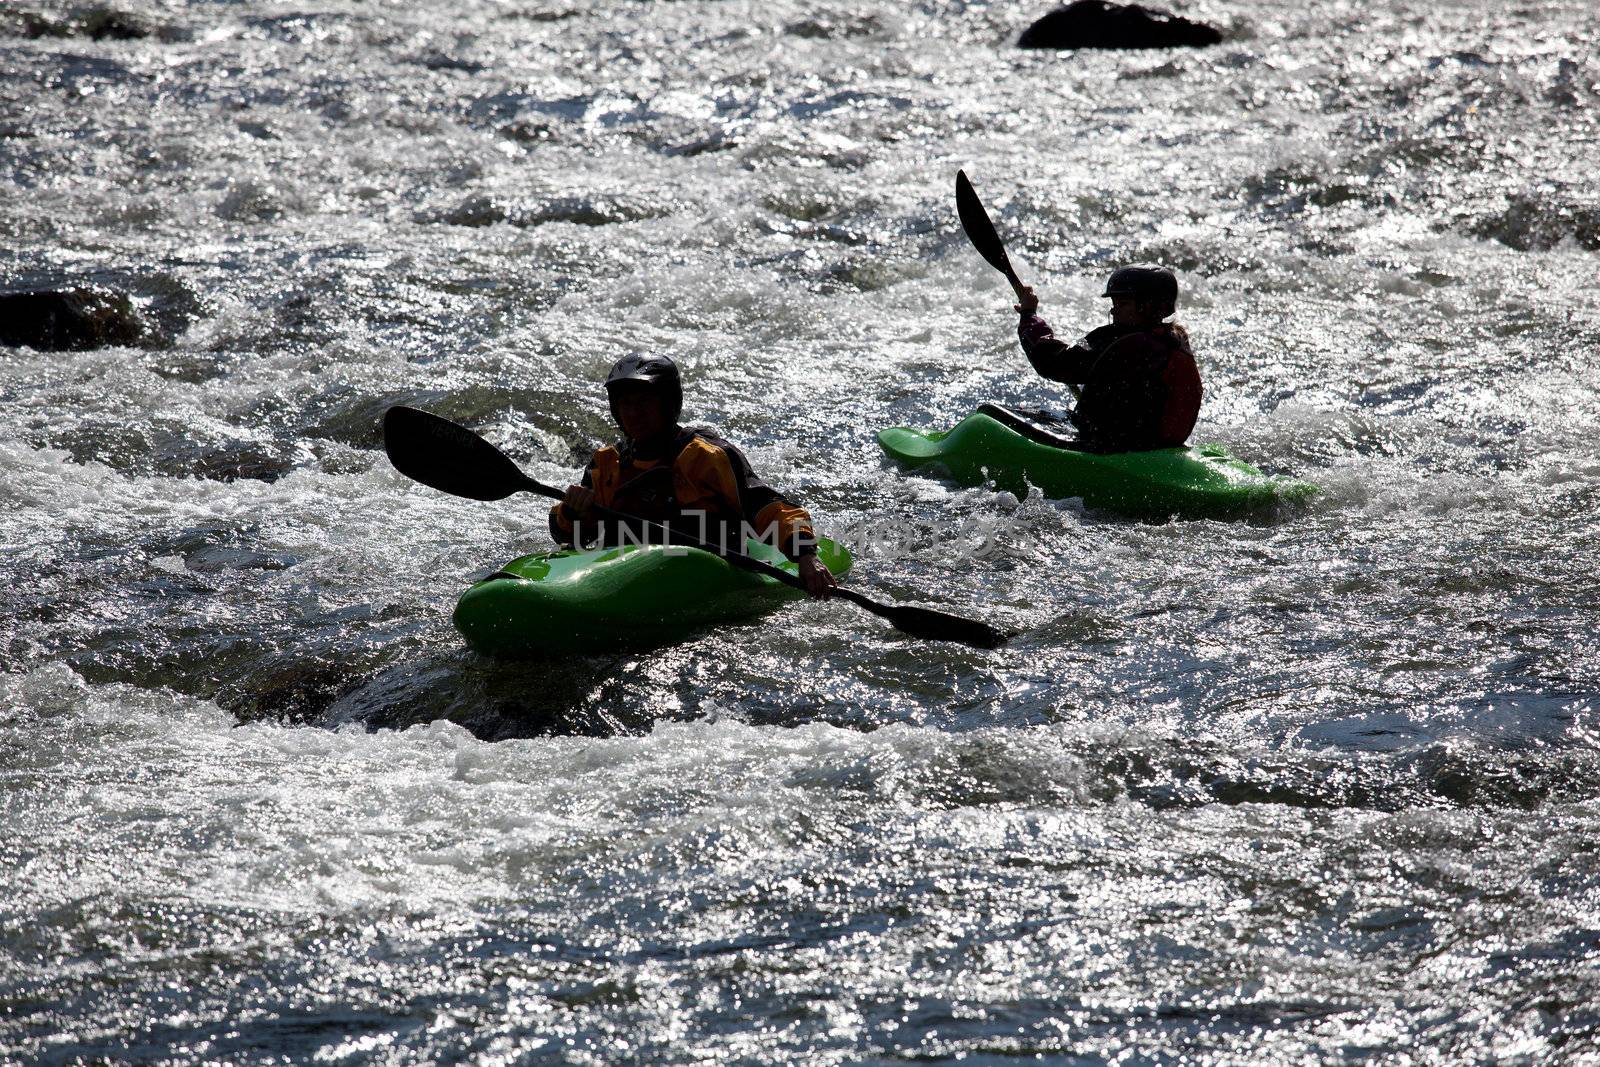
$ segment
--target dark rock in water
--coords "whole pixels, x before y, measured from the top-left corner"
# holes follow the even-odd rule
[[[183,27],[156,23],[144,16],[103,4],[62,6],[49,13],[26,11],[0,12],[0,32],[15,33],[32,38],[87,38],[97,41],[115,40],[120,41],[141,40],[155,37],[168,42],[188,39],[190,35]]]
[[[1024,30],[1016,46],[1027,49],[1135,49],[1212,46],[1221,42],[1222,34],[1213,27],[1178,16],[1139,5],[1122,5],[1099,0],[1077,0],[1072,4],[1049,13]]]
[[[872,37],[882,32],[883,26],[875,16],[868,15],[859,17],[814,17],[788,23],[783,30],[787,35],[807,39],[829,40],[847,38]]]
[[[0,344],[52,351],[83,350],[115,345],[133,345],[144,339],[144,325],[125,293],[98,288],[74,287],[55,291],[31,291],[0,294]]]
[[[481,194],[471,196],[451,208],[430,216],[419,216],[419,221],[437,221],[451,225],[467,227],[483,227],[506,221],[507,215],[505,207],[490,197]]]
[[[358,688],[365,679],[370,668],[326,655],[229,663],[222,669],[229,677],[222,679],[212,699],[242,722],[273,721],[298,724],[314,723],[342,696]]]
[[[25,345],[42,350],[70,350],[115,345],[134,345],[149,349],[170,348],[176,339],[207,312],[200,294],[181,278],[164,272],[106,267],[86,273],[71,273],[46,270],[16,275],[0,286],[0,345]]]
[[[135,40],[147,38],[152,35],[152,29],[135,16],[124,12],[106,9],[89,12],[85,19],[85,31],[93,40]]]
[[[230,482],[241,480],[267,482],[275,482],[293,470],[296,465],[294,458],[271,446],[245,442],[236,442],[192,456],[173,457],[177,461],[163,466],[170,466],[174,475],[188,475],[207,480]]]
[[[440,211],[420,213],[414,217],[421,222],[440,222],[452,225],[471,227],[488,226],[503,222],[526,228],[552,222],[565,222],[579,225],[600,226],[659,218],[670,214],[670,204],[631,195],[592,194],[515,202],[502,202],[484,195],[474,195],[451,208]]]
[[[1546,191],[1537,193],[1519,193],[1511,196],[1504,212],[1481,220],[1470,230],[1476,236],[1488,238],[1520,251],[1546,251],[1568,243],[1592,252],[1600,249],[1600,205],[1566,191]]]
[[[200,292],[181,278],[164,272],[130,273],[104,279],[105,283],[124,288],[138,300],[142,331],[141,346],[167,348],[207,312]]]

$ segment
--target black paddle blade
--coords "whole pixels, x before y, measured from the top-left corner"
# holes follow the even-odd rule
[[[993,223],[963,170],[958,170],[956,181],[956,202],[959,219],[970,241],[984,259],[1016,284],[1016,275],[1002,242],[998,235]]]
[[[461,497],[484,501],[499,500],[523,490],[560,494],[529,479],[504,453],[469,429],[437,415],[414,408],[395,406],[386,411],[383,422],[384,447],[391,462],[401,473],[432,488]]]
[[[919,638],[950,641],[985,649],[994,649],[1003,645],[1010,635],[980,621],[959,617],[930,609],[904,605],[893,605],[884,616],[900,631]]]
[[[951,641],[985,649],[997,648],[1011,636],[980,621],[965,618],[930,609],[906,605],[890,605],[873,600],[851,589],[841,588],[835,591],[835,595],[859,605],[891,623],[895,628],[911,636],[927,639]]]

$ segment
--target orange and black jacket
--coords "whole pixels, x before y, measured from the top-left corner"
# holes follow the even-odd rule
[[[763,538],[794,559],[816,552],[815,535],[809,513],[760,481],[739,449],[707,432],[680,428],[647,459],[634,442],[624,440],[596,451],[580,483],[594,491],[597,506],[669,526],[677,543],[708,541],[728,551],[744,551],[744,536]],[[549,524],[552,535],[559,544],[585,547],[626,543],[661,543],[661,536],[636,524],[591,517],[577,523],[564,502],[551,509]]]
[[[1023,315],[1018,328],[1022,348],[1036,370],[1048,379],[1082,386],[1082,394],[1072,418],[1083,447],[1098,452],[1136,451],[1184,445],[1197,419],[1202,392],[1201,378],[1183,329],[1164,323],[1150,329],[1111,324],[1094,330],[1073,346],[1056,339],[1049,325],[1035,314]]]

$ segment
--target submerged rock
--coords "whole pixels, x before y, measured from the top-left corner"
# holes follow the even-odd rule
[[[190,40],[193,34],[185,27],[156,20],[147,15],[104,4],[77,4],[38,11],[22,10],[0,11],[0,34],[16,34],[30,38],[85,38],[96,41],[127,41],[155,39],[170,43]]]
[[[1136,49],[1211,46],[1223,40],[1220,31],[1208,25],[1136,4],[1122,5],[1100,0],[1077,0],[1072,4],[1050,12],[1027,28],[1018,39],[1017,47],[1028,49]]]
[[[506,223],[519,227],[528,228],[551,222],[566,222],[580,225],[600,226],[659,218],[671,213],[670,203],[646,197],[623,194],[596,194],[580,196],[561,196],[534,200],[506,201],[479,194],[471,196],[452,207],[439,211],[419,213],[416,217],[421,222],[437,222],[466,227],[478,227]]]
[[[828,40],[869,37],[882,33],[884,28],[879,19],[872,15],[840,17],[820,15],[788,23],[784,28],[785,34],[804,39]]]
[[[85,33],[94,40],[137,40],[150,37],[155,30],[136,15],[126,12],[103,8],[89,11],[83,21]]]
[[[1504,211],[1480,220],[1469,230],[1476,236],[1488,238],[1520,251],[1545,251],[1569,244],[1592,252],[1600,249],[1600,205],[1567,192],[1520,192],[1511,196]]]
[[[0,344],[50,351],[84,350],[115,345],[132,345],[144,339],[144,325],[127,295],[117,291],[87,287],[73,287],[60,290],[29,291],[0,294]]]

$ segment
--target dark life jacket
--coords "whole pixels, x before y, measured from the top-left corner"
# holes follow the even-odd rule
[[[1164,323],[1152,328],[1112,324],[1096,329],[1071,347],[1055,338],[1047,323],[1035,315],[1027,315],[1019,324],[1019,334],[1025,354],[1043,377],[1082,386],[1082,394],[1071,420],[1079,433],[1081,447],[1098,452],[1138,451],[1184,445],[1195,424],[1203,389],[1195,360],[1182,329]]]

